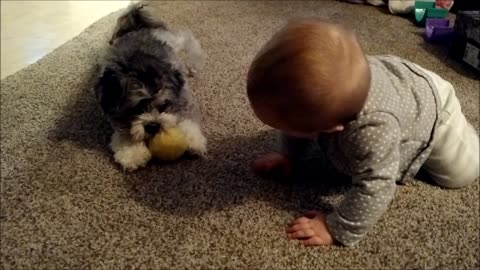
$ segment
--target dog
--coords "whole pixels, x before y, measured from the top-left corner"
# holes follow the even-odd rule
[[[161,20],[154,17],[155,12],[148,4],[138,3],[130,5],[127,9],[118,19],[104,56],[98,67],[99,73],[94,82],[94,92],[103,112],[114,131],[111,140],[110,147],[114,154],[114,160],[121,165],[124,170],[133,171],[145,166],[152,157],[147,145],[148,140],[164,129],[176,125],[184,134],[189,145],[188,153],[201,157],[207,153],[207,141],[201,129],[201,117],[199,107],[188,85],[188,79],[196,74],[202,67],[206,60],[206,56],[199,42],[193,35],[191,31],[185,30],[172,30]]]

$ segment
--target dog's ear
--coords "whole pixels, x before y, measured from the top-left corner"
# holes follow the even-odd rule
[[[174,70],[172,76],[171,75],[171,80],[176,91],[176,92],[180,92],[184,86],[185,82],[184,76],[183,75],[180,71],[176,70]]]
[[[108,114],[118,109],[125,95],[125,91],[122,86],[119,77],[113,69],[106,67],[101,77],[97,81],[95,85],[95,94],[104,112]]]

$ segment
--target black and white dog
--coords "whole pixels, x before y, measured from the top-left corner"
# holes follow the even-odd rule
[[[110,146],[114,154],[114,158],[126,171],[132,171],[144,166],[151,158],[151,154],[146,145],[147,140],[163,129],[174,125],[181,129],[185,135],[189,144],[189,152],[195,155],[202,156],[206,154],[206,146],[207,142],[201,130],[200,119],[200,112],[187,82],[188,77],[193,75],[204,65],[206,57],[199,43],[190,31],[178,31],[170,30],[161,20],[154,18],[154,11],[147,5],[139,3],[130,6],[124,14],[119,17],[115,30],[104,58],[100,65],[100,72],[94,87],[95,93],[103,111],[114,129]]]

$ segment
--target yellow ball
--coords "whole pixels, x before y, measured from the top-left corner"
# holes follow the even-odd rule
[[[153,156],[161,160],[168,161],[173,161],[180,158],[188,149],[188,144],[182,132],[177,128],[172,128],[156,134],[150,141],[148,145],[149,149]]]

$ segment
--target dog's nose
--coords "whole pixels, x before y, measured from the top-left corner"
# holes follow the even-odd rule
[[[160,128],[160,124],[156,123],[149,123],[145,125],[145,128],[144,126],[146,132],[152,135],[157,133],[158,132]]]

